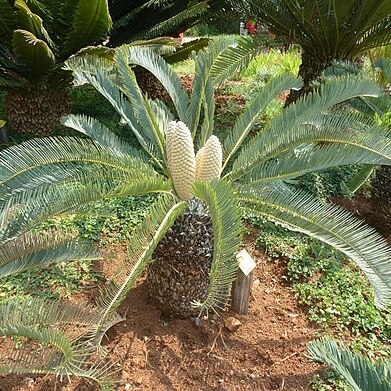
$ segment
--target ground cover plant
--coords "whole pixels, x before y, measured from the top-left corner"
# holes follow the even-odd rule
[[[239,209],[280,222],[330,243],[348,254],[364,269],[376,290],[378,303],[386,305],[389,295],[389,283],[386,269],[380,278],[371,271],[386,268],[389,257],[389,251],[384,241],[371,230],[354,221],[347,212],[321,203],[281,182],[282,178],[292,178],[315,168],[321,169],[337,163],[364,162],[388,162],[389,141],[372,121],[363,122],[353,114],[341,117],[338,111],[330,110],[334,105],[354,96],[376,95],[380,92],[374,83],[349,77],[331,81],[320,87],[321,94],[313,94],[294,105],[240,148],[263,109],[275,95],[292,87],[300,87],[300,81],[287,75],[271,81],[237,120],[231,133],[224,142],[224,171],[222,165],[223,151],[220,143],[213,133],[213,87],[239,66],[247,55],[243,45],[236,47],[229,40],[217,43],[197,58],[194,92],[189,98],[180,87],[178,80],[166,63],[147,48],[124,48],[116,53],[116,71],[121,78],[112,78],[112,68],[97,68],[95,63],[73,64],[77,80],[90,82],[114,105],[154,163],[150,165],[139,150],[135,150],[120,140],[95,120],[80,116],[69,116],[64,123],[96,138],[96,143],[87,139],[57,138],[31,141],[2,152],[1,161],[5,170],[3,175],[2,222],[3,248],[25,240],[27,234],[35,254],[19,260],[14,256],[7,265],[9,273],[47,261],[38,250],[43,243],[37,240],[33,230],[37,224],[60,212],[78,211],[82,204],[96,200],[147,192],[162,192],[167,194],[157,200],[145,227],[138,230],[140,236],[131,238],[129,263],[124,265],[123,275],[104,292],[91,322],[87,324],[94,335],[89,341],[97,342],[108,327],[118,320],[115,310],[162,238],[161,245],[169,247],[189,238],[185,235],[178,235],[177,227],[202,227],[198,237],[204,244],[192,248],[202,250],[194,254],[212,270],[206,285],[205,297],[186,298],[185,311],[195,308],[207,310],[224,303],[227,289],[236,271],[237,264],[233,256],[240,237]],[[128,62],[149,68],[169,91],[181,122],[175,122],[163,103],[150,101],[139,90]],[[7,164],[17,156],[23,170]],[[193,194],[205,199],[207,205],[191,201]],[[69,372],[60,360],[57,372]],[[335,145],[321,145],[332,136]],[[54,171],[48,176],[45,172],[49,163]],[[188,207],[185,218],[174,221]],[[181,140],[180,151],[172,140]],[[192,142],[201,152],[195,156]],[[377,246],[373,253],[365,250]],[[69,151],[69,142],[76,148]],[[204,240],[209,235],[214,242]],[[199,181],[194,181],[197,170]],[[231,235],[222,234],[230,229]],[[188,117],[188,104],[192,108]],[[28,160],[20,159],[21,154]]]

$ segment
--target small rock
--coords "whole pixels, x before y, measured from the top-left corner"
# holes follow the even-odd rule
[[[136,379],[135,382],[137,385],[141,385],[143,381],[143,379],[144,378],[140,377]]]
[[[251,380],[255,380],[256,377],[255,374],[252,373],[249,375]]]
[[[253,282],[252,287],[252,291],[256,291],[259,287],[261,283],[259,279],[255,279]]]
[[[35,383],[34,379],[29,377],[27,377],[23,380],[27,383],[28,388],[32,388],[34,387],[34,383]]]
[[[223,383],[225,381],[222,379],[218,379],[219,384],[220,383]]]
[[[200,326],[201,322],[201,319],[198,317],[197,316],[194,320],[196,326]]]
[[[263,291],[267,294],[270,294],[271,290],[268,288],[267,288]]]
[[[127,391],[131,390],[131,384],[130,383],[126,383],[124,387],[124,390]]]
[[[235,331],[241,326],[241,322],[237,319],[234,317],[227,317],[229,318],[225,319],[224,325],[228,330],[232,332]]]

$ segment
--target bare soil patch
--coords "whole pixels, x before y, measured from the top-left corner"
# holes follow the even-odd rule
[[[285,269],[282,262],[272,262],[252,246],[253,238],[247,238],[247,249],[257,262],[254,279],[253,292],[248,315],[242,316],[226,311],[219,317],[211,313],[208,319],[203,319],[198,327],[192,319],[182,320],[162,318],[160,312],[150,303],[145,280],[141,279],[121,307],[119,312],[126,313],[126,321],[115,326],[108,333],[106,344],[110,357],[121,371],[121,380],[118,390],[155,390],[159,391],[202,390],[230,391],[239,390],[305,390],[313,377],[319,370],[319,366],[305,358],[307,343],[316,337],[316,329],[308,323],[305,313],[299,307],[285,278]],[[97,390],[96,386],[84,380],[74,380],[69,384],[51,376],[38,377],[37,376],[9,376],[0,378],[0,391],[48,391],[52,390],[71,391]],[[224,325],[226,319],[233,316],[241,322],[240,328],[233,332],[229,331]]]

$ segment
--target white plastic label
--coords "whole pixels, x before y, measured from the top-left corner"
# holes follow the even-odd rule
[[[237,254],[237,258],[239,263],[239,267],[245,276],[248,276],[256,266],[256,263],[250,255],[245,249],[243,249]]]

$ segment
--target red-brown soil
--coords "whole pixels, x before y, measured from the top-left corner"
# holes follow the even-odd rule
[[[126,321],[113,327],[108,333],[106,344],[110,357],[118,366],[121,371],[121,380],[118,390],[154,390],[158,391],[201,390],[231,391],[238,390],[304,390],[320,368],[305,357],[307,343],[316,337],[316,329],[308,323],[306,316],[298,306],[284,277],[285,269],[282,263],[268,261],[263,254],[252,248],[253,238],[248,239],[247,249],[257,262],[254,278],[253,292],[248,315],[242,316],[226,311],[220,317],[210,314],[209,319],[203,319],[198,327],[192,319],[185,320],[167,319],[162,318],[159,311],[149,302],[146,282],[141,279],[121,307],[120,312],[126,313]],[[71,384],[63,383],[51,376],[39,377],[26,376],[9,376],[0,378],[0,391],[49,391],[53,390],[70,391],[98,390],[95,385],[87,382],[73,380]],[[242,323],[237,330],[232,332],[225,328],[224,321],[233,316]]]

